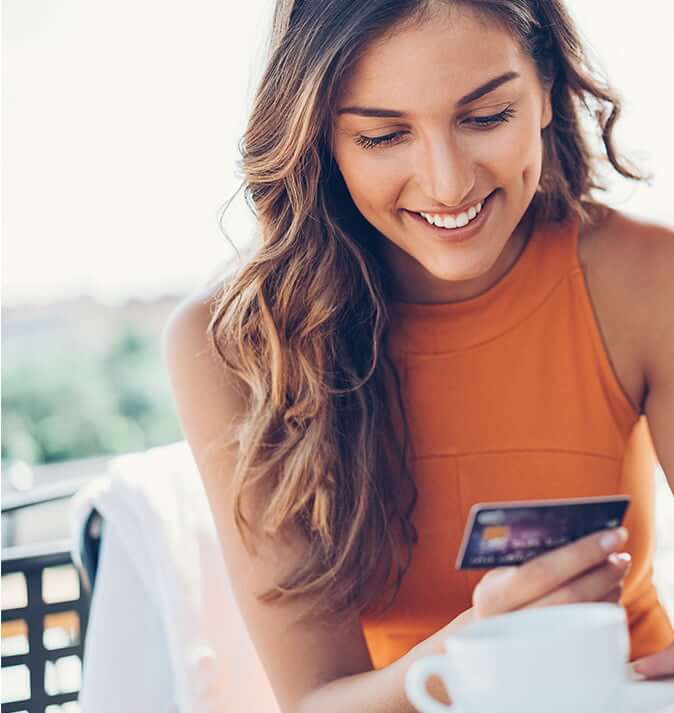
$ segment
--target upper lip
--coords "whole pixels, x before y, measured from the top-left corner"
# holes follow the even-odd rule
[[[484,202],[493,192],[493,191],[482,198],[466,203],[458,208],[454,209],[421,209],[413,212],[440,215],[458,215],[481,202]]]

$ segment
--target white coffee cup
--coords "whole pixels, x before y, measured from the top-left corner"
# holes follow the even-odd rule
[[[627,681],[627,665],[629,654],[629,640],[625,610],[618,604],[593,602],[524,609],[474,621],[448,635],[445,641],[446,654],[420,659],[411,665],[406,676],[406,693],[412,704],[423,713],[613,713],[618,710],[621,694]],[[453,703],[451,707],[433,699],[425,688],[430,675],[440,676]]]

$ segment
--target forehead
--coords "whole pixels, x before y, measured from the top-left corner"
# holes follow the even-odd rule
[[[371,105],[384,106],[399,105],[406,98],[414,100],[415,94],[437,93],[440,87],[444,96],[458,98],[482,82],[509,70],[518,71],[524,79],[533,79],[535,75],[532,63],[509,32],[495,21],[458,6],[442,8],[421,24],[407,25],[374,42],[367,48],[343,86],[340,95],[340,104],[366,101]]]

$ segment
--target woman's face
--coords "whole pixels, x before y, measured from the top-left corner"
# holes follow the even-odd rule
[[[341,91],[334,120],[334,157],[358,211],[383,235],[382,254],[394,273],[396,296],[404,302],[448,302],[477,295],[498,280],[514,260],[526,236],[520,222],[534,194],[540,178],[542,155],[541,130],[551,121],[550,99],[537,77],[533,63],[506,31],[456,6],[449,11],[443,10],[423,26],[406,29],[370,47]],[[469,224],[452,235],[452,228],[430,226],[419,212],[459,217],[458,226],[469,219]],[[472,222],[470,207],[489,198]]]

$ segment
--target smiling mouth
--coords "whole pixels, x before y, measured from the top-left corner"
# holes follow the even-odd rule
[[[461,242],[470,238],[479,233],[482,227],[488,218],[491,211],[492,198],[499,189],[495,189],[481,201],[481,209],[473,214],[472,218],[464,213],[464,217],[457,225],[455,220],[448,221],[450,227],[447,227],[443,224],[439,226],[432,223],[417,211],[404,210],[416,221],[417,221],[429,231],[429,235],[434,235],[435,238],[439,238],[443,241],[454,242]]]
[[[478,216],[486,203],[496,190],[494,188],[488,195],[476,202],[466,210],[458,212],[451,213],[443,211],[407,211],[424,219],[429,225],[449,230],[453,230],[464,227],[474,221]]]

